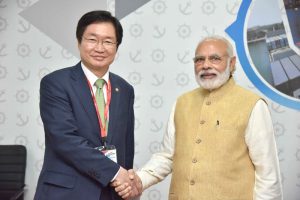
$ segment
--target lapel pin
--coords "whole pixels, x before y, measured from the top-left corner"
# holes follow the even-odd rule
[[[115,88],[115,91],[118,92],[119,92],[119,88]]]

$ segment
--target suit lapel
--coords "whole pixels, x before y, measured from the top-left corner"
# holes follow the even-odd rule
[[[74,90],[78,97],[78,98],[87,114],[87,115],[94,126],[94,129],[98,131],[99,133],[99,125],[98,120],[91,93],[87,80],[81,67],[80,63],[78,63],[74,68],[73,66],[71,77],[73,81],[73,82],[72,86]]]
[[[113,137],[117,134],[116,131],[116,126],[118,113],[117,113],[119,109],[120,103],[120,96],[121,88],[115,77],[110,72],[110,76],[109,76],[111,84],[111,101],[109,109],[109,126],[108,131],[107,140],[109,144],[112,142]]]
[[[80,101],[83,107],[94,127],[94,129],[100,132],[99,124],[91,93],[88,84],[87,80],[81,67],[80,63],[73,67],[72,72],[71,79],[72,77],[73,82],[72,86]],[[120,85],[115,77],[110,73],[109,77],[111,84],[111,100],[109,110],[109,125],[107,139],[108,144],[111,144],[113,138],[116,134],[116,126],[118,118],[118,111],[120,104],[120,95],[121,89]]]

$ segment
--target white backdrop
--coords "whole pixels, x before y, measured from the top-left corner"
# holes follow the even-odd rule
[[[236,20],[237,13],[242,1],[234,0],[223,1],[213,0],[150,0],[150,1],[121,20],[124,30],[124,37],[116,61],[111,68],[112,71],[122,76],[134,86],[136,95],[135,108],[136,121],[135,125],[136,145],[135,168],[141,167],[159,148],[161,139],[166,128],[166,122],[172,106],[177,96],[197,86],[194,80],[192,57],[198,41],[204,36],[218,34],[226,36],[225,29]],[[60,41],[72,40],[76,47],[75,32],[75,23],[68,23],[68,10],[80,10],[79,14],[73,19],[76,23],[81,14],[91,9],[106,9],[102,7],[107,3],[107,9],[114,12],[115,2],[111,0],[105,2],[99,7],[89,6],[89,1],[74,1],[74,7],[67,7],[63,17],[56,13],[50,13],[51,18],[46,18],[47,9],[39,8],[38,12],[33,11],[39,21],[48,25],[47,20],[54,20],[51,24],[61,23],[66,26],[61,28],[57,27],[51,36],[43,29],[25,19],[20,13],[34,7],[40,2],[49,2],[54,10],[66,4],[67,0],[56,1],[44,0],[0,0],[0,144],[21,144],[26,145],[28,153],[26,177],[27,189],[25,199],[29,200],[33,198],[37,180],[43,162],[44,142],[44,136],[43,129],[39,114],[39,80],[46,74],[57,69],[73,65],[79,61],[75,52]],[[300,200],[300,112],[275,103],[266,97],[273,119],[280,162],[285,200]],[[170,176],[167,180],[146,190],[142,196],[143,200],[152,200],[167,199]],[[238,62],[234,77],[239,84],[263,96],[248,79],[242,68]],[[65,38],[59,34],[66,31],[70,34]]]

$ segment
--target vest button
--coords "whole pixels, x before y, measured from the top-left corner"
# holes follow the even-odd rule
[[[195,183],[194,179],[193,181],[192,179],[190,182],[190,185],[194,185]]]
[[[200,123],[200,124],[204,124],[205,122],[205,120],[201,120]]]
[[[201,139],[197,139],[196,142],[197,144],[201,143]]]
[[[211,105],[211,101],[207,101],[206,104],[207,105]]]
[[[194,158],[192,161],[193,163],[197,163],[197,159]]]

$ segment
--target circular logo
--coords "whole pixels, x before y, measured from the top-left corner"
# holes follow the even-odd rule
[[[252,1],[250,0],[246,0],[242,2],[238,13],[236,21],[225,30],[235,42],[238,57],[245,73],[252,83],[267,97],[280,104],[295,109],[300,110],[300,88],[296,88],[300,86],[297,82],[298,78],[300,82],[300,76],[294,81],[295,78],[289,78],[287,73],[289,73],[287,68],[288,62],[297,56],[297,52],[293,58],[291,54],[283,53],[285,47],[289,46],[287,41],[284,37],[284,33],[280,33],[280,31],[273,31],[277,28],[280,29],[280,23],[273,27],[271,25],[263,27],[265,30],[260,31],[259,29],[263,26],[258,26],[253,28],[256,38],[254,37],[249,43],[249,37],[252,37],[249,33],[249,27],[245,27],[246,21],[246,16],[249,10],[250,5]],[[262,75],[263,73],[258,70],[258,66],[252,67],[250,63],[256,64],[254,60],[255,56],[251,55],[250,42],[256,42],[263,39],[267,50],[266,54],[268,54],[269,64],[267,67],[269,71],[266,76]],[[280,34],[282,38],[283,45],[279,43],[282,41],[276,41],[280,47],[275,46],[273,49],[272,45],[273,39],[272,34]],[[288,76],[287,82],[278,81],[278,76]],[[251,61],[247,58],[246,47],[249,52]],[[282,70],[278,70],[278,63]],[[300,65],[298,70],[297,65],[295,69],[300,71]],[[260,49],[256,45],[255,49]],[[244,34],[245,29],[248,33]],[[277,53],[281,51],[282,55]],[[290,64],[296,64],[292,62],[292,60]],[[247,47],[244,42],[244,41],[246,41]],[[274,49],[278,52],[273,51]],[[276,57],[271,57],[275,55]]]

